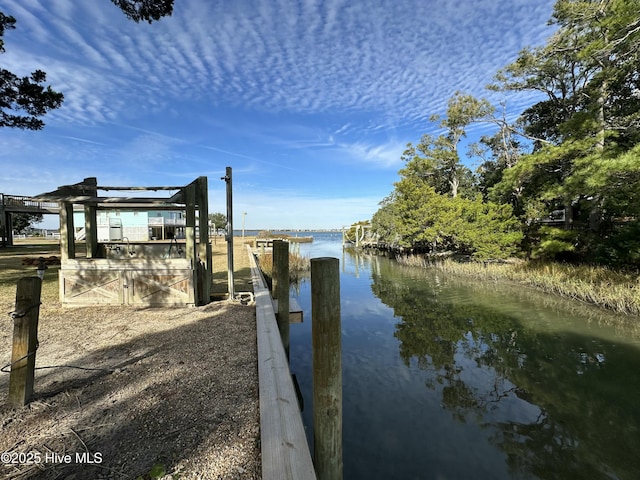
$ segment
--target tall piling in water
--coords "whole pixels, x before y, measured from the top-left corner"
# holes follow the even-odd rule
[[[337,258],[324,257],[311,259],[312,346],[313,374],[313,418],[314,440],[314,462],[318,480],[341,480],[343,476],[342,427],[342,390],[340,296],[339,262]]]

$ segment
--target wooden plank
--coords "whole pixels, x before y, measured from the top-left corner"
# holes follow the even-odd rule
[[[303,323],[303,310],[294,297],[290,297],[289,302],[289,310],[290,314],[289,319],[290,323]]]
[[[60,286],[60,298],[62,303],[68,305],[95,305],[99,304],[122,305],[124,302],[123,287],[123,280],[120,272],[112,270],[77,271],[59,270]]]
[[[289,323],[303,323],[303,310],[297,301],[295,297],[289,297]],[[278,299],[272,299],[273,307],[274,311],[277,311],[278,307]]]
[[[133,271],[127,271],[127,281],[129,297],[128,303],[136,305],[147,305],[151,306],[170,305],[193,305],[194,300],[193,293],[193,272],[189,270],[181,272],[177,271],[163,272],[149,270],[147,271]]]
[[[260,410],[262,469],[262,479],[315,480],[316,476],[299,409],[297,399],[285,353],[281,340],[270,295],[257,265],[251,249],[247,247],[250,261],[256,305]]]
[[[169,270],[191,270],[191,262],[185,258],[167,259],[124,259],[74,259],[65,261],[61,266],[62,270],[72,271],[75,270],[81,271],[94,270],[139,270],[139,269],[164,271]]]

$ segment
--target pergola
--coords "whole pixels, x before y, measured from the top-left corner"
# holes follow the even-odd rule
[[[77,184],[58,187],[55,191],[38,195],[35,199],[60,202],[60,244],[61,250],[60,295],[61,302],[66,305],[117,304],[124,305],[201,305],[210,302],[212,277],[212,255],[208,232],[208,189],[206,177],[199,177],[186,186],[98,186],[96,177],[90,177]],[[98,242],[97,211],[115,209],[139,211],[160,210],[179,210],[186,211],[185,238],[181,240],[131,242],[123,238],[118,241]],[[74,218],[74,205],[80,205],[84,208],[86,256],[76,257]],[[146,197],[133,195],[151,191],[176,192],[168,197]],[[99,192],[133,192],[127,196],[99,195]]]

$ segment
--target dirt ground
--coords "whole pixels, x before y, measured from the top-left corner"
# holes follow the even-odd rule
[[[0,372],[0,478],[5,479],[221,479],[260,479],[259,417],[255,307],[223,300],[194,308],[153,308],[105,307],[62,308],[58,301],[43,297],[39,325],[34,401],[22,409],[10,409],[5,401],[10,375]],[[225,242],[218,240],[214,252],[214,271],[214,291],[226,291],[226,269]],[[251,290],[247,280],[248,262],[245,247],[237,241],[235,252],[236,290]],[[10,362],[13,323],[7,315],[0,329],[0,367]],[[9,312],[13,309],[15,297],[8,297],[6,287],[0,299],[0,307]]]

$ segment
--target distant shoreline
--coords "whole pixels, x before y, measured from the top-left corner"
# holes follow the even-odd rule
[[[321,232],[341,232],[343,229],[245,229],[245,236],[256,236],[258,232],[265,231],[269,231],[272,233],[298,233]],[[242,230],[234,229],[234,236],[242,236]]]

